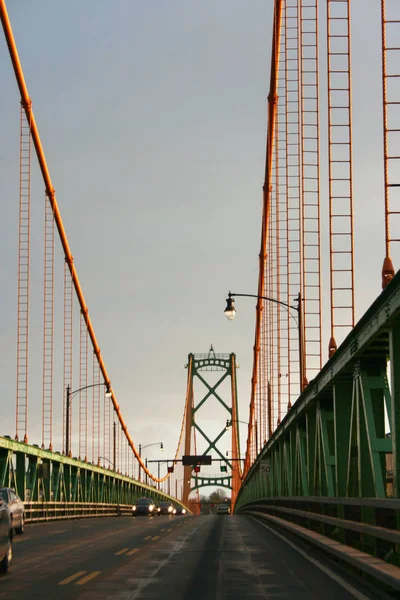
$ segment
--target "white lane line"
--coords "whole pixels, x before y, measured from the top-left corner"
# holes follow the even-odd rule
[[[304,551],[279,533],[261,521],[253,518],[253,520],[267,529],[272,533],[277,536],[287,544],[290,546],[305,558],[321,570],[340,585],[347,591],[354,596],[358,600],[371,600],[371,598],[365,595],[332,571],[327,567],[309,555]]]

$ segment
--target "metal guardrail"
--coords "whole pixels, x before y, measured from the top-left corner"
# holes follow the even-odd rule
[[[399,523],[400,515],[400,499],[381,499],[302,497],[295,498],[271,498],[264,501],[256,501],[245,506],[239,513],[261,518],[278,527],[283,527],[286,531],[303,538],[354,567],[393,588],[400,590],[400,557],[399,553],[400,539]]]
[[[88,503],[41,502],[25,502],[25,522],[30,523],[61,520],[87,518],[93,517],[132,516],[132,505]]]

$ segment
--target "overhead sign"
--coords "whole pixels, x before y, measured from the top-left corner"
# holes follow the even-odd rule
[[[212,459],[211,455],[185,455],[183,456],[182,457],[182,464],[185,466],[210,465],[212,464]]]
[[[270,464],[269,460],[261,460],[260,463],[260,469],[261,475],[268,475],[270,472]]]

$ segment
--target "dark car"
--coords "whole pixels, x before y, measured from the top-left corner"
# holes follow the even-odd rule
[[[175,508],[175,513],[172,514],[181,515],[185,515],[187,512],[187,510],[183,507],[181,505],[177,505]]]
[[[25,513],[24,505],[23,501],[19,498],[14,490],[10,488],[0,488],[0,497],[8,506],[10,514],[11,522],[12,527],[16,533],[20,534],[24,533]]]
[[[160,509],[160,513],[158,514],[165,515],[172,515],[174,510],[174,506],[173,506],[172,502],[160,502],[159,507]]]
[[[227,504],[219,504],[217,507],[216,515],[229,515],[230,513],[230,506]]]
[[[12,560],[12,530],[10,512],[8,505],[3,500],[0,495],[0,572],[6,573],[10,568]]]
[[[155,503],[151,498],[144,497],[137,500],[135,504],[132,507],[132,516],[154,515],[157,514],[157,511]]]

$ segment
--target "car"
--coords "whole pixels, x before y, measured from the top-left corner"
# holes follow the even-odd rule
[[[185,515],[187,512],[185,508],[180,505],[177,505],[175,508],[175,512],[172,514],[181,515]]]
[[[12,545],[13,531],[11,523],[11,517],[9,508],[7,503],[0,496],[0,572],[5,573],[9,570],[12,560]]]
[[[134,505],[133,503],[132,510],[132,516],[144,516],[153,515],[157,514],[157,508],[154,501],[150,498],[144,497],[138,499]]]
[[[160,513],[158,514],[165,515],[172,515],[174,510],[174,506],[173,506],[172,502],[166,501],[162,502],[161,501],[159,507],[160,509]]]
[[[229,515],[230,513],[230,506],[227,504],[219,504],[217,507],[216,515]]]
[[[17,534],[24,534],[25,514],[25,510],[23,501],[18,497],[14,489],[10,488],[0,488],[0,497],[8,506],[10,513],[11,523],[12,527]]]

